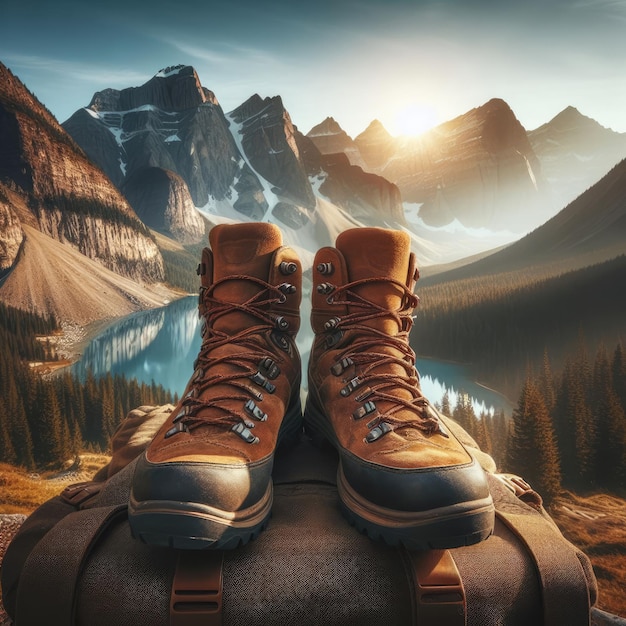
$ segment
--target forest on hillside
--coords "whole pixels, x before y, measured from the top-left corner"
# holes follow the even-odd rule
[[[582,331],[590,348],[594,350],[604,342],[609,345],[623,338],[626,330],[626,255],[611,260],[556,276],[545,276],[524,270],[428,285],[417,290],[420,302],[411,336],[412,345],[418,355],[470,364],[476,378],[511,397],[517,397],[524,383],[528,366],[539,367],[547,348],[555,365],[560,368],[564,363],[566,355],[577,343]]]
[[[502,413],[476,415],[469,400],[460,393],[456,407],[450,407],[445,395],[440,406],[443,412],[450,415],[472,435],[482,449],[492,454],[500,470],[518,474],[530,483],[548,503],[565,488],[582,494],[601,490],[626,497],[626,353],[621,341],[611,351],[602,344],[592,358],[588,354],[582,336],[574,351],[566,355],[563,369],[553,373],[549,353],[545,351],[539,368],[527,372],[516,406],[510,419]]]
[[[140,383],[136,380],[110,374],[98,379],[89,373],[84,381],[66,369],[60,374],[44,377],[28,366],[29,362],[54,360],[54,347],[37,337],[49,335],[58,330],[55,319],[17,310],[0,303],[0,345],[4,346],[0,354],[0,397],[4,400],[0,414],[0,460],[29,469],[55,469],[83,450],[108,451],[111,436],[122,419],[134,408],[144,405],[160,405],[176,401],[174,397],[160,385]]]

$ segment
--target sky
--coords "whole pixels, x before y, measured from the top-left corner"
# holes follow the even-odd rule
[[[213,91],[226,113],[256,93],[264,98],[280,95],[293,123],[304,133],[331,115],[353,139],[376,118],[394,135],[415,134],[467,112],[495,97],[505,99],[527,131],[539,127],[570,105],[614,131],[626,132],[626,0],[271,0],[101,0],[0,0],[0,59],[61,122],[89,103],[94,93],[106,88],[120,89],[142,85],[164,67],[181,64],[194,66],[203,86]]]

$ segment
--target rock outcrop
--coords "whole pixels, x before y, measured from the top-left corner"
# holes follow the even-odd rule
[[[243,150],[252,167],[264,178],[275,186],[277,195],[307,208],[314,208],[315,198],[309,181],[303,166],[295,136],[296,130],[279,96],[263,99],[257,93],[228,115],[238,126]]]
[[[0,161],[0,180],[24,201],[32,215],[19,217],[31,221],[33,216],[41,231],[74,248],[112,270],[135,280],[150,282],[162,281],[164,276],[163,261],[155,241],[122,195],[100,169],[90,161],[54,118],[7,68],[0,63],[0,142],[2,146]]]
[[[24,237],[23,230],[19,219],[13,210],[4,191],[0,184],[0,276],[14,264]]]
[[[142,221],[149,227],[164,234],[172,235],[174,239],[184,244],[192,244],[200,242],[205,236],[205,226],[203,220],[194,205],[187,186],[182,178],[173,172],[156,167],[150,167],[136,172],[128,178],[122,189],[124,193]]]
[[[336,120],[332,117],[327,117],[324,121],[314,127],[306,134],[308,138],[312,140],[315,145],[322,154],[333,154],[342,153],[346,155],[350,163],[362,167],[367,167],[354,140],[344,131]]]
[[[116,90],[108,89],[95,94],[89,106],[74,113],[63,125],[90,158],[104,170],[120,190],[132,189],[130,201],[136,211],[142,212],[142,207],[132,204],[137,199],[136,184],[127,185],[129,180],[146,168],[157,167],[177,175],[186,185],[194,206],[210,211],[221,202],[230,203],[243,214],[253,217],[263,215],[267,207],[260,181],[242,157],[225,116],[213,92],[201,86],[195,70],[189,66],[176,66],[159,72],[143,86]],[[189,241],[189,226],[196,222],[195,211],[187,202],[162,217],[170,225],[168,234],[182,242]]]

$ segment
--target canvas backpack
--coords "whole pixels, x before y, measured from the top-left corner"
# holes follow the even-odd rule
[[[455,549],[413,552],[375,542],[355,530],[342,518],[335,482],[337,460],[334,451],[314,446],[303,434],[297,442],[276,451],[273,514],[267,528],[255,541],[231,551],[184,551],[146,546],[131,537],[127,516],[127,502],[136,459],[173,407],[140,407],[126,416],[112,440],[112,461],[89,482],[72,485],[29,515],[9,546],[1,568],[4,607],[17,626],[120,626],[343,625],[440,625],[573,626],[590,623],[590,611],[596,600],[597,586],[588,558],[564,538],[541,504],[541,498],[521,478],[495,473],[495,464],[455,422],[446,423],[479,460],[486,471],[497,510],[494,534],[479,544]]]

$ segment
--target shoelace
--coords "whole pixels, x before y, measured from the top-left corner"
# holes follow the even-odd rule
[[[350,307],[351,313],[330,319],[326,324],[326,330],[339,333],[349,329],[353,338],[348,346],[338,354],[332,370],[334,375],[339,375],[346,369],[354,365],[358,374],[340,391],[345,397],[357,391],[356,400],[366,402],[353,414],[356,420],[377,411],[376,402],[387,401],[393,405],[383,414],[379,414],[367,424],[370,431],[365,441],[372,443],[389,432],[403,428],[416,428],[427,434],[438,432],[447,437],[438,417],[421,391],[419,384],[419,374],[415,367],[415,354],[407,341],[413,322],[411,312],[420,300],[402,283],[390,278],[359,279],[339,287],[332,285],[327,299],[327,303]],[[403,292],[401,307],[394,312],[363,297],[355,291],[356,287],[379,282],[398,286]],[[394,319],[398,325],[399,332],[395,337],[370,326],[365,326],[364,322],[385,317]],[[405,376],[385,372],[384,366],[389,364],[400,365],[405,372]],[[381,345],[397,350],[398,355],[380,352]],[[411,397],[402,397],[392,392],[398,389],[406,390]],[[400,416],[396,414],[407,408],[415,418]],[[343,299],[339,299],[339,294],[343,294]]]
[[[287,283],[275,286],[255,277],[244,275],[237,275],[218,280],[200,294],[206,311],[202,326],[203,342],[195,364],[190,387],[181,404],[181,408],[173,420],[174,426],[165,434],[166,438],[184,431],[188,432],[202,425],[222,426],[230,429],[249,443],[257,443],[260,439],[251,433],[255,421],[266,421],[269,416],[255,403],[263,399],[262,390],[272,394],[276,388],[271,382],[281,372],[271,353],[263,349],[258,340],[259,334],[272,330],[283,331],[289,327],[285,319],[268,313],[269,305],[285,302],[285,291],[292,287]],[[233,281],[251,281],[259,287],[257,293],[244,303],[223,302],[213,295],[216,288],[224,282]],[[215,329],[215,323],[220,317],[240,311],[256,318],[261,322],[243,329],[234,335]],[[203,397],[205,391],[215,385],[231,387],[241,392],[214,394]],[[222,356],[214,356],[215,350],[228,344],[242,349]],[[232,409],[231,401],[242,401],[241,411]],[[201,409],[214,409],[210,415],[198,415]],[[259,389],[252,388],[243,381],[252,381]]]

